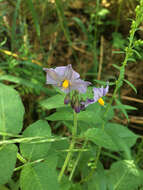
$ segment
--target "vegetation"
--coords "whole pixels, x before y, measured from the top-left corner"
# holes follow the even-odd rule
[[[143,59],[143,53],[142,49],[143,43],[142,25],[143,21],[143,0],[130,0],[126,1],[120,0],[44,0],[0,0],[0,116],[0,190],[48,190],[52,188],[58,190],[143,190],[143,140],[142,135],[143,113],[142,109],[143,99],[142,77],[143,69],[142,65]]]

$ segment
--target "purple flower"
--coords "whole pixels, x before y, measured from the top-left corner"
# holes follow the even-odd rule
[[[92,84],[91,83],[80,79],[80,75],[72,69],[72,67],[70,63],[69,65],[65,66],[56,67],[55,69],[51,68],[50,69],[44,68],[47,74],[46,77],[46,84],[52,84],[54,86],[58,87],[63,91],[66,93],[68,93],[72,90],[76,90],[80,93],[85,93],[88,85]]]
[[[89,105],[94,103],[98,101],[103,107],[104,105],[104,100],[101,98],[104,96],[108,93],[109,89],[109,82],[107,82],[107,86],[105,88],[101,87],[102,88],[95,88],[97,87],[93,88],[94,98],[92,99],[88,99],[84,102],[83,100],[81,103],[81,107],[82,109],[88,106]]]

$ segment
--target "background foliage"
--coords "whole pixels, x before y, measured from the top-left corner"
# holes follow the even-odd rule
[[[66,0],[24,0],[0,0],[0,113],[0,190],[47,190],[52,188],[56,190],[131,190],[143,190],[143,163],[142,152],[143,144],[142,135],[143,113],[142,109],[143,99],[142,77],[143,69],[142,65],[143,59],[142,42],[143,0],[130,0],[126,1],[120,0]],[[43,70],[44,66],[48,68],[66,65],[71,63],[75,71],[79,72],[82,78],[92,82],[93,86],[97,86],[105,85],[108,80],[110,83],[110,91],[104,99],[106,103],[103,108],[97,103],[91,105],[85,110],[77,114],[77,133],[73,135],[73,110],[68,106],[64,105],[64,101],[65,95],[57,89],[45,85],[46,78]],[[86,94],[82,95],[83,99],[92,95],[92,88],[89,87]],[[61,172],[68,154],[70,156],[66,168]],[[74,138],[74,147],[71,146]]]

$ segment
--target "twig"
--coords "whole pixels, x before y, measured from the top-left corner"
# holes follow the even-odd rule
[[[121,99],[128,100],[128,101],[132,101],[140,103],[143,103],[143,100],[131,97],[125,96],[121,96]],[[112,97],[112,95],[113,94],[109,93],[106,95]],[[116,97],[117,97],[117,96],[116,95]]]

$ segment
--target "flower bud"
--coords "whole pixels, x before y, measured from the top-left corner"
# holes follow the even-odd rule
[[[68,104],[70,101],[70,93],[69,93],[65,96],[64,103],[64,104]]]
[[[76,113],[79,113],[80,111],[80,103],[78,98],[77,96],[74,104],[74,109]]]

